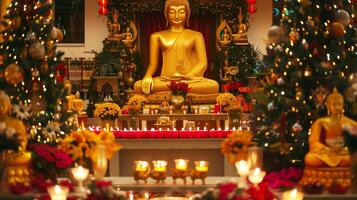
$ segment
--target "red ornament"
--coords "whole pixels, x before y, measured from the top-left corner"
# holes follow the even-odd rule
[[[256,4],[256,0],[247,0],[247,4],[250,5]]]
[[[254,5],[248,5],[247,11],[251,14],[254,14],[257,10],[256,6]]]
[[[108,1],[106,0],[98,0],[98,5],[99,3],[100,7],[106,7],[108,3]]]
[[[105,15],[109,12],[108,11],[106,7],[100,7],[98,11],[99,14],[101,15]]]

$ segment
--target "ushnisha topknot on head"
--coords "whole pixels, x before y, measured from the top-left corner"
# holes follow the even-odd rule
[[[187,18],[186,25],[189,26],[189,19],[191,12],[190,6],[188,0],[166,0],[165,3],[165,8],[164,12],[166,19],[167,17],[167,10],[169,6],[179,6],[184,5],[186,7],[187,11],[188,15],[187,13]]]

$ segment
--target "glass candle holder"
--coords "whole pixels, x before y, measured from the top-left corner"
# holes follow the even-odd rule
[[[161,172],[166,171],[167,163],[167,161],[161,160],[154,160],[153,162],[152,160],[153,166],[153,170],[157,172]]]
[[[152,160],[153,166],[153,171],[151,173],[151,177],[157,181],[158,184],[161,181],[163,184],[165,179],[166,179],[166,175],[167,161],[161,160],[154,160],[153,162]]]
[[[247,176],[249,175],[250,169],[250,163],[245,160],[242,160],[235,163],[235,166],[240,177],[241,177],[238,183],[238,187],[241,188],[246,188],[247,186]]]
[[[294,190],[289,190],[282,193],[282,200],[303,200],[304,195],[303,192],[298,191],[297,189],[292,189]]]
[[[195,166],[194,170],[192,170],[191,174],[192,184],[194,184],[196,179],[200,179],[202,182],[202,184],[205,184],[205,179],[207,176],[209,162],[207,161],[195,161]]]
[[[195,161],[195,169],[198,171],[202,172],[206,172],[208,171],[208,167],[209,163],[208,161]]]
[[[51,200],[65,200],[67,199],[67,195],[69,191],[68,187],[66,187],[58,185],[53,185],[55,186],[51,186],[47,188],[47,190],[51,198]]]
[[[82,193],[86,192],[86,191],[83,185],[83,181],[88,177],[89,171],[88,169],[84,168],[83,167],[79,165],[78,167],[72,168],[71,167],[71,172],[74,178],[78,181],[78,185],[75,189],[76,192],[80,192]]]
[[[260,184],[258,183],[262,182],[263,179],[266,173],[259,168],[256,168],[252,171],[251,171],[248,177],[250,182],[254,184],[255,185]]]
[[[134,161],[134,167],[133,176],[136,182],[139,183],[139,180],[143,180],[146,184],[147,183],[147,179],[150,175],[150,170],[149,163],[147,161],[143,161],[139,160],[138,161]]]
[[[175,159],[175,168],[171,169],[171,175],[173,179],[175,185],[176,183],[176,179],[181,179],[185,182],[183,183],[186,184],[187,171],[188,165],[188,160],[182,159]]]
[[[101,179],[105,176],[107,169],[107,163],[108,163],[106,155],[106,146],[102,144],[98,146],[97,158],[96,159],[93,163],[93,167],[94,175],[96,179]]]
[[[188,165],[188,160],[182,159],[177,159],[173,160],[175,161],[175,168],[178,170],[187,171]]]

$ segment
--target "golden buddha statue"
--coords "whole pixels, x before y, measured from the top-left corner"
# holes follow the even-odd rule
[[[72,94],[72,85],[70,80],[65,80],[64,82],[64,86],[67,91],[67,97],[66,95],[67,103],[67,107],[68,111],[72,111],[74,109],[73,102],[74,98],[75,100],[75,95]]]
[[[342,126],[345,124],[353,125],[357,126],[357,122],[343,115],[344,100],[342,95],[337,92],[337,89],[334,89],[333,93],[328,96],[326,101],[327,105],[328,112],[328,116],[316,120],[313,124],[311,128],[311,134],[309,137],[309,141],[310,149],[305,158],[305,162],[307,166],[318,167],[348,167],[350,164],[350,156],[348,152],[346,147],[343,147],[344,143],[343,144]]]
[[[243,43],[247,43],[248,41],[247,30],[247,26],[243,23],[243,19],[242,10],[240,9],[238,17],[237,33],[232,34],[232,37],[234,42]]]
[[[114,37],[118,35],[119,35],[120,31],[119,16],[119,14],[117,10],[114,10],[111,14],[111,19],[108,19],[107,24],[107,28],[109,33],[109,37]]]
[[[9,97],[2,91],[0,91],[0,122],[5,123],[6,127],[13,128],[16,132],[17,138],[19,145],[19,152],[8,152],[6,156],[7,162],[7,167],[5,172],[6,178],[6,184],[9,185],[18,183],[22,183],[29,186],[30,182],[31,156],[31,152],[26,152],[27,142],[27,137],[26,128],[22,121],[16,118],[9,117],[9,115],[11,108],[11,102]]]
[[[207,67],[207,59],[204,39],[201,33],[185,28],[185,24],[188,25],[189,17],[191,12],[188,0],[166,0],[164,13],[168,23],[169,29],[151,34],[150,40],[150,48],[149,65],[143,80],[137,81],[134,85],[134,89],[136,93],[142,93],[147,94],[165,92],[169,91],[168,83],[169,84],[171,80],[181,81],[185,81],[189,83],[190,93],[203,94],[213,94],[217,93],[219,87],[217,82],[203,77]],[[153,76],[158,67],[159,61],[159,53],[161,49],[162,53],[163,63],[160,77],[153,78]]]
[[[75,99],[73,99],[72,106],[73,104],[73,109],[75,110],[79,117],[80,116],[86,116],[86,112],[84,110],[84,101],[80,98],[80,94],[78,90],[75,95]]]

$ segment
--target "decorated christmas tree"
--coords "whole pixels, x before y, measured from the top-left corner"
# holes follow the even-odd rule
[[[0,81],[0,90],[4,90],[11,98],[13,106],[13,115],[23,121],[31,135],[32,142],[51,143],[55,143],[73,128],[73,123],[68,112],[67,99],[73,100],[74,95],[70,95],[68,89],[64,88],[65,67],[60,63],[62,54],[55,51],[56,49],[55,43],[60,42],[63,38],[63,32],[54,26],[53,9],[55,4],[50,0],[14,0],[9,7],[2,23],[5,27],[1,34],[2,40],[0,47],[1,62],[0,69],[1,74]]]
[[[302,164],[308,145],[307,140],[310,126],[317,118],[328,115],[325,103],[326,96],[336,87],[340,93],[345,94],[345,116],[357,119],[356,89],[357,77],[357,58],[356,43],[357,37],[355,11],[356,1],[346,0],[291,0],[283,2],[280,24],[272,26],[268,33],[267,55],[265,61],[269,69],[266,78],[263,82],[265,98],[263,94],[258,97],[259,107],[256,118],[258,127],[256,136],[261,145],[280,156],[276,157],[281,166],[295,164]]]

